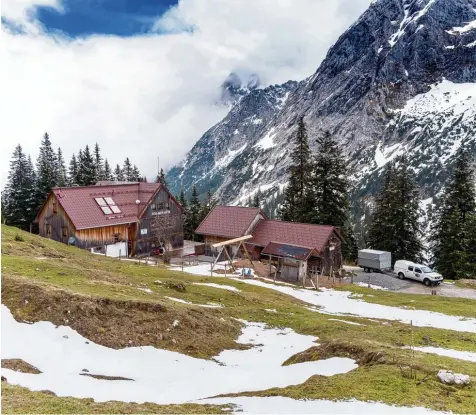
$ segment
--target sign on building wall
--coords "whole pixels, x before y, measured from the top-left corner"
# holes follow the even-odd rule
[[[147,228],[145,228],[143,229],[140,230],[141,235],[147,235]]]

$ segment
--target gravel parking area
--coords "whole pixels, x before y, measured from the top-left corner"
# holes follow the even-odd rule
[[[370,279],[370,284],[373,286],[378,286],[391,291],[397,291],[403,293],[431,295],[431,290],[436,290],[438,296],[476,299],[476,289],[462,288],[455,285],[450,282],[445,281],[440,285],[436,287],[427,287],[418,281],[406,280],[401,280],[395,275],[391,275],[379,273],[366,273],[361,269],[357,267],[345,267],[348,272],[353,272],[355,275],[353,279],[354,283],[363,283],[368,284]]]
[[[355,270],[356,275],[353,279],[354,283],[363,283],[368,284],[370,279],[370,284],[384,288],[394,291],[405,289],[409,287],[413,284],[411,281],[405,280],[401,280],[396,276],[378,273],[366,273],[362,270]]]

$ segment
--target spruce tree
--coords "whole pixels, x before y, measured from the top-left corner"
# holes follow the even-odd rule
[[[408,159],[402,156],[398,161],[398,167],[395,172],[394,188],[391,192],[397,197],[393,202],[392,218],[391,220],[394,225],[393,232],[393,236],[396,246],[394,253],[394,260],[405,259],[417,262],[422,262],[423,258],[423,246],[421,239],[423,234],[420,220],[422,213],[420,206],[420,198],[418,185],[413,173],[408,168]]]
[[[137,166],[135,164],[132,169],[131,176],[131,181],[135,182],[139,182],[141,178],[139,170]]]
[[[73,153],[72,157],[69,164],[68,175],[68,182],[67,182],[69,186],[78,185],[77,181],[78,177],[78,165],[75,154]]]
[[[198,192],[196,186],[193,186],[188,208],[188,218],[189,216],[188,224],[189,228],[187,231],[190,236],[191,234],[192,240],[196,240],[195,230],[199,226],[200,222],[201,205],[200,201],[198,197]]]
[[[330,225],[337,226],[343,229],[348,220],[349,201],[348,196],[349,187],[346,161],[342,151],[329,132],[326,132],[323,137],[317,140],[318,147],[313,167],[313,180],[311,193],[308,198],[308,204],[305,209],[312,211],[310,218],[313,223],[323,225]]]
[[[116,166],[114,172],[114,180],[118,182],[121,182],[125,180],[125,178],[122,170],[118,163]]]
[[[129,158],[126,158],[123,165],[122,171],[123,177],[124,175],[124,180],[129,181],[133,181],[133,168]]]
[[[82,181],[81,185],[86,186],[95,185],[97,181],[95,162],[92,154],[91,153],[88,145],[86,145],[84,150],[82,153],[82,158],[81,163],[79,167],[80,174]]]
[[[37,161],[37,175],[36,198],[36,207],[39,209],[44,202],[49,193],[57,184],[58,178],[57,157],[52,147],[48,133],[45,133],[42,140]]]
[[[210,189],[207,192],[206,198],[203,203],[202,206],[201,210],[199,223],[201,223],[213,208],[217,205],[217,201],[214,196]]]
[[[32,222],[36,214],[35,185],[34,169],[30,158],[27,159],[20,145],[15,148],[10,165],[10,169],[4,192],[2,195],[2,211],[7,224],[17,226],[28,230],[28,224]]]
[[[392,209],[392,202],[396,196],[390,193],[394,189],[392,182],[394,179],[394,165],[390,163],[386,166],[385,170],[383,182],[379,192],[376,196],[373,210],[371,213],[371,221],[367,235],[367,243],[370,248],[392,252],[395,248],[393,236],[393,229],[391,221]]]
[[[105,181],[113,181],[113,176],[110,165],[109,164],[107,159],[104,160],[104,165],[103,176]]]
[[[383,185],[376,199],[376,204],[368,235],[370,248],[392,252],[392,262],[403,259],[418,262],[422,261],[423,246],[421,242],[422,230],[419,190],[414,176],[407,167],[408,163],[406,157],[401,157],[392,165],[387,167]]]
[[[57,151],[57,171],[58,175],[57,182],[57,186],[61,187],[65,187],[67,184],[68,179],[66,170],[64,158],[63,157],[61,148],[59,147]]]
[[[261,193],[259,189],[255,194],[253,199],[252,206],[252,207],[259,208],[260,208],[261,198]]]
[[[102,157],[100,153],[100,149],[98,143],[96,143],[94,149],[94,156],[93,154],[94,161],[94,165],[96,176],[96,182],[98,181],[102,181],[107,180],[105,177],[105,166],[104,166]]]
[[[85,181],[83,164],[84,162],[84,156],[83,151],[81,148],[78,153],[77,162],[77,169],[76,184],[79,186],[84,186]]]
[[[308,214],[312,207],[308,200],[311,193],[311,174],[312,170],[311,159],[311,154],[309,146],[307,132],[303,117],[299,117],[297,132],[294,136],[294,147],[291,156],[291,165],[289,169],[289,181],[284,193],[284,199],[280,211],[280,219],[287,221],[303,222],[308,218]]]
[[[166,183],[165,173],[163,169],[161,168],[156,180],[156,183],[162,183],[166,188],[167,186],[167,181]]]
[[[471,259],[466,254],[472,245],[473,235],[467,233],[473,230],[472,223],[476,208],[476,195],[474,178],[469,153],[461,148],[457,154],[450,180],[444,191],[442,199],[436,213],[435,224],[432,234],[432,242],[433,260],[437,269],[445,278],[456,279],[463,277],[468,274],[467,265]]]

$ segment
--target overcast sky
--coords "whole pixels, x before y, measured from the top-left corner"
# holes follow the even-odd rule
[[[227,109],[214,104],[219,97],[220,85],[231,71],[257,73],[265,85],[306,78],[315,71],[330,47],[368,6],[371,0],[182,0],[177,4],[171,0],[2,0],[2,22],[0,156],[2,185],[5,180],[14,146],[19,142],[35,161],[43,132],[48,131],[55,147],[61,146],[68,163],[72,153],[88,144],[98,143],[112,166],[128,157],[151,179],[156,173],[158,156],[162,167],[169,168],[180,160],[206,130],[225,116]]]

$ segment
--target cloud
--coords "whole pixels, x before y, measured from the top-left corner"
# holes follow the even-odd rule
[[[4,0],[3,17],[28,29],[26,34],[12,34],[3,26],[2,82],[0,134],[2,138],[1,164],[2,180],[6,177],[10,157],[16,144],[20,143],[35,159],[43,132],[48,131],[55,146],[61,146],[67,158],[87,144],[98,143],[111,164],[121,163],[128,155],[149,178],[155,174],[158,156],[162,167],[167,168],[178,162],[207,129],[226,115],[227,109],[213,105],[219,95],[219,86],[231,71],[256,72],[265,84],[281,83],[291,79],[301,80],[314,72],[332,44],[369,4],[371,0],[249,0],[235,1],[213,0],[183,0],[158,20],[154,27],[157,33],[131,37],[95,36],[73,39],[47,32],[35,21],[32,6],[42,3],[61,10],[61,4],[53,0]]]

